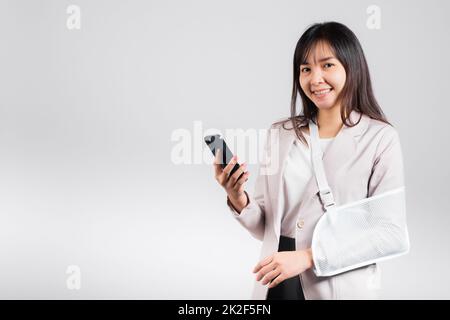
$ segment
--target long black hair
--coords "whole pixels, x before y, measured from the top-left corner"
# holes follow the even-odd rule
[[[300,65],[305,63],[307,56],[316,45],[322,41],[328,43],[334,53],[336,58],[341,62],[346,72],[346,81],[344,86],[337,99],[341,102],[341,110],[340,110],[342,122],[347,126],[351,127],[359,123],[349,123],[348,121],[351,111],[355,110],[372,118],[389,124],[374,96],[368,67],[361,44],[355,35],[349,28],[342,24],[337,22],[325,22],[311,25],[303,34],[298,41],[295,50],[293,62],[293,83],[291,103],[291,117],[278,123],[283,122],[283,128],[285,123],[291,121],[297,136],[303,143],[307,144],[300,128],[308,126],[309,120],[315,121],[318,109],[313,102],[309,99],[301,88],[299,79],[300,75]],[[303,106],[303,114],[297,114],[296,105],[298,93],[301,97]]]

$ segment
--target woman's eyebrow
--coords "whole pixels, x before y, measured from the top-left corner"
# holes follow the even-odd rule
[[[334,57],[326,57],[321,59],[320,58],[319,62],[322,62],[327,60],[334,59]],[[306,61],[301,64],[303,65],[309,65],[309,62]]]

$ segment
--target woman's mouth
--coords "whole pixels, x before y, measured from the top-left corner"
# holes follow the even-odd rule
[[[313,95],[319,98],[325,97],[327,94],[333,90],[332,88],[328,88],[328,89],[321,90],[317,90],[313,92]]]

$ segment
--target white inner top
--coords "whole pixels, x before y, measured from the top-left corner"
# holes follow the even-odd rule
[[[281,222],[281,235],[288,237],[295,238],[296,226],[299,208],[306,185],[313,176],[311,153],[309,148],[296,138],[287,157],[283,175],[283,190],[280,196],[284,197],[284,202],[285,206],[283,209],[284,215]],[[323,152],[325,153],[328,146],[334,138],[321,138],[320,142]],[[309,145],[310,143],[310,136],[305,134],[304,135]]]

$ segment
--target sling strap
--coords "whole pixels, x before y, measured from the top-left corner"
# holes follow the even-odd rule
[[[323,157],[323,152],[320,145],[318,126],[314,122],[310,120],[309,122],[310,136],[310,145],[311,149],[312,165],[315,176],[316,181],[319,189],[319,195],[322,202],[326,211],[331,208],[335,206],[334,198],[326,177],[322,159]]]

